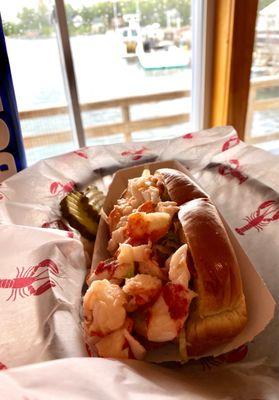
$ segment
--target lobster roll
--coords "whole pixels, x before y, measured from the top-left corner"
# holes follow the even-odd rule
[[[191,256],[193,281],[193,290],[198,294],[192,305],[191,313],[187,323],[186,336],[189,346],[188,353],[192,355],[201,355],[209,349],[221,343],[227,342],[239,333],[246,323],[246,308],[239,268],[235,254],[226,231],[215,207],[209,199],[194,199],[182,206],[178,215],[181,222]]]
[[[127,188],[110,212],[107,219],[110,235],[108,247],[111,257],[96,264],[89,280],[90,284],[83,301],[84,319],[83,326],[87,343],[96,354],[103,357],[144,359],[149,350],[171,343],[179,349],[180,359],[186,360],[190,357],[198,357],[208,353],[220,344],[228,342],[242,331],[247,321],[246,307],[238,263],[227,233],[216,208],[206,193],[192,180],[186,175],[179,171],[171,169],[158,169],[153,176],[145,169],[141,177],[130,179]]]

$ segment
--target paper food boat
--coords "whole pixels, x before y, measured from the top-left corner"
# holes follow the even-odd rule
[[[248,320],[246,325],[241,333],[228,343],[216,347],[202,356],[217,356],[233,350],[240,346],[252,341],[258,334],[264,330],[273,317],[275,308],[275,302],[265,284],[257,272],[231,230],[220,212],[219,212],[231,241],[239,264],[243,284],[243,288],[247,306]],[[121,170],[116,173],[110,186],[104,206],[104,211],[108,214],[127,186],[128,179],[134,178],[140,176],[145,168],[149,168],[152,174],[159,168],[173,168],[181,171],[188,175],[193,180],[197,182],[195,178],[191,175],[183,165],[176,161],[166,161],[137,165],[137,166]],[[106,222],[101,218],[95,244],[94,254],[92,262],[92,271],[98,265],[99,261],[104,260],[110,256],[106,248],[109,237],[109,231]],[[168,344],[158,349],[149,351],[146,360],[154,362],[179,361],[178,345]],[[202,358],[200,356],[194,358]]]

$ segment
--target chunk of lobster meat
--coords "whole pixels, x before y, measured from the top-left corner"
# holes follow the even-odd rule
[[[122,215],[124,216],[121,216],[116,225],[114,228],[114,231],[119,229],[120,228],[125,227],[127,223],[128,216],[126,215]]]
[[[142,173],[144,174],[140,177],[129,179],[127,188],[121,197],[117,202],[117,206],[121,211],[122,215],[129,215],[132,211],[136,209],[142,204],[147,201],[152,202],[156,204],[160,201],[160,189],[158,186],[158,179],[151,175],[147,176],[147,173]]]
[[[158,278],[162,280],[167,280],[166,274],[164,270],[160,268],[159,263],[153,258],[151,258],[145,261],[139,262],[138,271],[142,274],[147,274]]]
[[[129,358],[134,358],[137,360],[143,360],[146,354],[146,351],[144,347],[126,330],[124,331],[124,335],[127,341],[131,352],[133,356]]]
[[[196,295],[194,292],[189,289],[187,289],[181,285],[168,282],[163,288],[162,295],[168,307],[169,313],[171,318],[177,320],[186,318],[188,315],[189,307],[192,300]]]
[[[165,235],[168,231],[171,220],[170,216],[166,213],[157,212],[151,213],[137,212],[129,215],[127,225],[127,235],[134,239],[146,241],[150,240],[153,242],[158,240]]]
[[[149,201],[155,204],[157,204],[161,200],[160,196],[160,192],[158,188],[153,186],[148,187],[150,188],[144,190],[141,192],[143,197],[144,201]]]
[[[161,295],[153,305],[149,308],[149,317],[147,323],[147,339],[154,342],[161,342],[170,341],[176,338],[179,334],[188,316],[189,306],[194,294],[182,286],[183,285],[175,284],[169,282],[163,287]]]
[[[150,200],[156,202],[160,201],[159,193],[159,189],[157,187],[157,179],[151,175],[149,176],[144,176],[128,180],[128,187],[127,189],[131,196],[135,202],[134,207],[138,206],[145,201]]]
[[[138,360],[142,360],[145,357],[146,351],[142,345],[131,335],[127,329],[123,328],[110,334],[99,340],[96,344],[99,357],[110,358],[125,359],[134,358]]]
[[[162,284],[158,278],[143,274],[138,274],[134,277],[126,280],[125,284],[123,287],[123,292],[126,294],[128,303],[127,302],[126,309],[128,312],[132,312],[145,305],[155,300],[158,296],[161,290]]]
[[[123,214],[120,208],[121,207],[115,206],[111,212],[109,213],[108,218],[108,223],[110,231],[111,232],[113,232],[116,228]]]
[[[131,195],[130,199],[129,200],[129,204],[135,209],[141,205],[145,200],[142,194],[143,188],[144,190],[145,181],[140,178],[135,178],[133,179],[128,181],[128,190]]]
[[[130,198],[122,198],[117,201],[117,206],[114,207],[118,207],[121,210],[122,216],[126,216],[130,214],[133,210],[133,208],[131,204],[130,203]]]
[[[138,207],[137,211],[140,212],[151,213],[155,211],[156,205],[157,204],[155,204],[151,201],[147,201],[145,202]]]
[[[176,250],[176,251],[171,257],[169,263],[169,278],[171,282],[175,284],[179,284],[186,288],[188,288],[190,278],[191,278],[186,259],[187,255],[188,248],[187,244],[184,244]]]
[[[124,226],[125,227],[121,227],[113,231],[111,235],[111,239],[109,241],[107,249],[111,253],[115,252],[117,249],[119,244],[125,242],[127,238],[126,235],[126,227]]]
[[[84,297],[83,305],[85,324],[85,330],[88,336],[97,336],[102,337],[122,327],[126,318],[126,313],[125,306],[127,301],[125,294],[119,286],[110,283],[107,279],[94,281],[92,282]]]
[[[127,341],[124,335],[124,329],[120,329],[115,331],[100,339],[96,344],[98,355],[100,357],[108,358],[127,359],[129,358],[129,348],[127,345]]]
[[[119,261],[114,259],[110,259],[105,261],[101,261],[96,268],[89,278],[89,282],[96,280],[106,279],[110,281],[111,280],[122,280],[130,277],[134,275],[134,262],[126,263],[119,263]]]
[[[124,244],[120,244],[118,253],[117,258],[117,259],[120,264],[124,263],[141,262],[146,261],[149,259],[151,252],[151,247],[148,245],[131,246],[131,245],[127,243],[122,243]]]
[[[158,202],[156,209],[157,212],[164,212],[169,214],[171,218],[172,219],[174,215],[178,212],[180,208],[178,207],[176,202],[170,201],[167,201],[163,202]]]
[[[147,323],[146,333],[148,340],[155,342],[164,342],[172,340],[177,337],[177,321],[172,319],[169,314],[168,307],[164,300],[164,299],[161,295],[154,304],[149,311],[149,317]]]

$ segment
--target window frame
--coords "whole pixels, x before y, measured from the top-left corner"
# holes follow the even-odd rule
[[[192,0],[192,66],[192,107],[191,114],[192,130],[198,130],[205,129],[210,127],[211,100],[212,84],[212,62],[213,52],[215,0]]]
[[[71,48],[64,0],[55,0],[54,16],[54,20],[57,36],[60,59],[60,61],[64,83],[66,99],[68,104],[69,113],[72,130],[73,141],[75,146],[79,148],[85,147],[86,143],[85,134],[82,122],[81,112],[74,66]]]
[[[258,0],[215,0],[215,10],[213,60],[212,91],[212,102],[210,122],[211,126],[224,125],[232,125],[236,130],[241,141],[245,139],[245,130],[250,84],[250,76],[254,44],[255,32],[258,4]]]
[[[191,111],[190,124],[192,130],[200,130],[210,127],[211,113],[212,73],[212,67],[214,35],[215,9],[215,0],[192,0],[192,66]],[[55,0],[55,22],[57,33],[62,71],[73,134],[74,144],[79,147],[84,147],[86,143],[85,135],[82,123],[80,106],[72,53],[70,43],[69,33],[67,24],[64,0]]]

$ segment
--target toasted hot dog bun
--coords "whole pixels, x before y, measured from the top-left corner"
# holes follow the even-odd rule
[[[217,345],[227,342],[240,333],[247,321],[246,307],[239,267],[234,251],[226,231],[215,207],[208,199],[195,199],[182,206],[179,212],[179,218],[190,250],[194,265],[193,288],[198,296],[193,302],[189,320],[186,326],[186,337],[189,344],[188,353],[192,355],[200,355]]]
[[[202,189],[186,175],[178,171],[167,169],[160,169],[158,173],[165,185],[172,200],[177,202],[181,207],[178,215],[190,253],[193,289],[197,294],[191,305],[189,317],[186,326],[186,340],[189,345],[187,350],[190,356],[198,356],[203,354],[218,345],[229,341],[241,332],[247,321],[246,307],[239,267],[234,251],[224,226],[216,208]]]
[[[203,190],[200,186],[199,186],[185,174],[177,170],[171,169],[160,169],[156,171],[155,176],[161,180],[165,186],[167,190],[171,200],[176,202],[178,206],[179,206],[191,200],[198,198],[208,198],[208,196]]]

